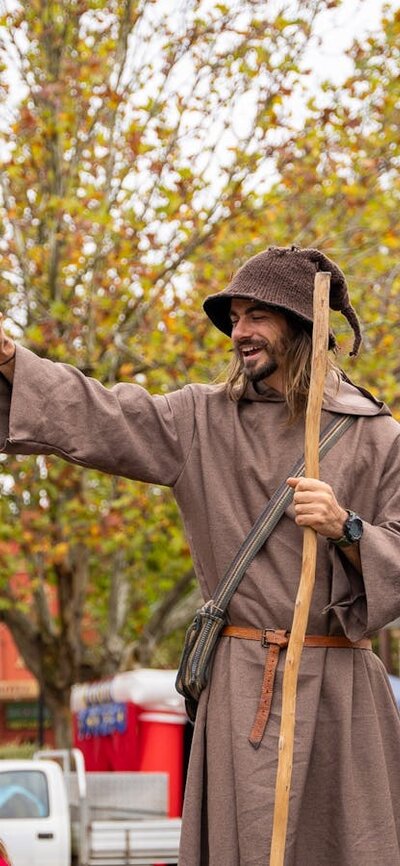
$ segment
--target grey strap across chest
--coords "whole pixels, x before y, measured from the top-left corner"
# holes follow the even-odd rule
[[[204,608],[212,609],[219,616],[224,613],[232,597],[240,583],[249,565],[276,525],[282,515],[292,500],[295,491],[284,481],[276,490],[266,506],[252,527],[227,570],[217,585],[213,598],[206,602]],[[319,445],[319,459],[321,460],[349,427],[353,424],[357,416],[348,415],[333,419],[322,432]],[[294,466],[288,476],[299,477],[304,473],[305,467],[304,456]]]

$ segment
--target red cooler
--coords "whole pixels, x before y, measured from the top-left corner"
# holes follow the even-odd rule
[[[182,713],[144,710],[139,716],[139,770],[165,772],[169,774],[169,817],[178,817],[182,814],[184,742],[183,727],[187,720]]]
[[[74,719],[75,745],[83,751],[87,771],[145,771],[169,773],[169,791],[168,812],[170,817],[179,817],[182,810],[184,779],[185,729],[187,721],[183,698],[175,691],[176,670],[137,669],[119,674],[107,681],[77,685],[73,687],[71,703]]]

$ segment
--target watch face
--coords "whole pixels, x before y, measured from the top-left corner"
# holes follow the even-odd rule
[[[363,523],[360,517],[351,511],[348,518],[345,522],[344,527],[344,533],[349,542],[353,543],[358,541],[361,539],[363,532]]]

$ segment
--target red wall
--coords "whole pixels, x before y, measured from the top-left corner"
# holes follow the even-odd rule
[[[39,691],[37,681],[26,668],[10,633],[8,629],[4,624],[0,624],[0,744],[11,743],[17,744],[38,741],[38,703]],[[45,730],[45,743],[52,743],[52,734],[47,723]]]

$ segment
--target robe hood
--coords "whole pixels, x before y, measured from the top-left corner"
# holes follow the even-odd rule
[[[384,402],[377,399],[366,389],[353,383],[344,372],[340,371],[341,377],[339,381],[337,374],[333,372],[329,373],[327,378],[323,402],[323,409],[332,413],[362,416],[391,415],[390,409]],[[259,382],[256,389],[253,383],[249,382],[241,399],[253,402],[283,402],[284,398],[282,394],[269,386]]]

